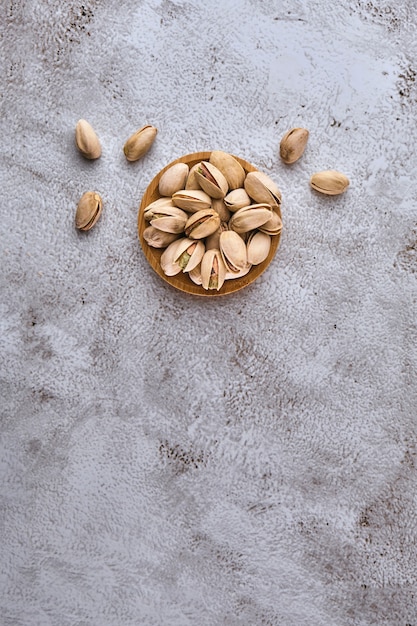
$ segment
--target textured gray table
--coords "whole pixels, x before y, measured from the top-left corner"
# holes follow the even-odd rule
[[[205,1],[99,0],[5,0],[1,3],[0,50],[3,73],[1,96],[1,202],[2,514],[0,623],[4,626],[386,626],[417,626],[416,503],[416,269],[417,16],[414,1],[242,0]],[[147,185],[160,168],[184,153],[217,148],[238,154],[273,176],[282,190],[285,228],[281,246],[269,270],[249,288],[225,299],[198,299],[170,289],[148,266],[136,237],[137,206]],[[292,126],[306,126],[312,134],[304,158],[291,168],[282,165],[277,155],[279,139]],[[74,229],[75,205],[87,188],[101,192],[105,205],[102,219],[89,234]],[[348,192],[339,198],[323,198],[309,189],[309,175],[327,167],[339,169],[352,179]],[[126,138],[144,123],[154,123],[160,131],[151,152],[136,164],[127,163],[121,149]],[[104,153],[98,162],[86,162],[75,151],[73,133],[78,118],[87,117],[101,138]]]

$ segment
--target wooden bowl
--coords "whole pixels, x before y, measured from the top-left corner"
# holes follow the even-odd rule
[[[157,174],[149,185],[144,194],[140,206],[138,216],[138,227],[139,239],[144,253],[150,265],[161,278],[175,288],[193,295],[206,296],[220,296],[235,292],[247,286],[256,280],[266,269],[274,257],[280,241],[281,234],[271,236],[271,246],[269,254],[265,261],[258,265],[252,267],[247,275],[236,279],[226,280],[220,290],[205,290],[202,286],[194,284],[187,274],[182,272],[174,276],[166,276],[160,265],[160,258],[164,249],[157,249],[148,245],[143,236],[143,232],[148,225],[145,221],[144,216],[145,208],[152,202],[161,197],[158,190],[159,181],[164,172],[173,165],[177,163],[186,163],[190,168],[203,160],[209,160],[211,152],[206,151],[189,154],[181,157],[170,163]],[[247,173],[258,170],[252,164],[238,157],[233,155]],[[277,212],[281,214],[278,208]]]

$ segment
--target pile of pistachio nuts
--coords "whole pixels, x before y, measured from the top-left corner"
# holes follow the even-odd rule
[[[150,247],[165,248],[160,260],[162,270],[166,276],[173,276],[182,272],[186,273],[193,282],[207,290],[220,290],[225,280],[239,278],[246,275],[254,265],[262,263],[268,256],[271,245],[271,236],[280,234],[282,227],[280,215],[281,193],[274,181],[264,173],[257,171],[247,173],[238,161],[231,155],[222,151],[212,151],[208,160],[196,164],[190,169],[186,163],[176,163],[165,171],[159,181],[158,191],[161,197],[147,206],[144,211],[144,218],[149,224],[143,232],[143,238]]]

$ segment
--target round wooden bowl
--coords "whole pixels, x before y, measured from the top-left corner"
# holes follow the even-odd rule
[[[143,232],[148,225],[145,221],[144,216],[145,208],[151,203],[161,197],[158,190],[159,181],[164,172],[173,165],[177,163],[186,163],[190,168],[203,160],[208,161],[212,152],[204,151],[182,156],[169,164],[157,174],[146,189],[141,202],[138,215],[138,227],[139,239],[145,256],[153,270],[166,282],[177,289],[190,294],[202,296],[217,296],[226,295],[237,291],[247,286],[256,280],[266,269],[274,257],[280,242],[281,234],[272,236],[270,253],[264,262],[251,268],[247,275],[236,279],[226,280],[220,290],[205,290],[201,285],[197,285],[189,278],[188,274],[182,272],[174,276],[166,276],[160,265],[160,258],[164,250],[150,247],[144,239]],[[247,173],[258,170],[252,164],[238,157],[233,155],[236,160],[240,163]],[[278,208],[277,212],[281,215]]]

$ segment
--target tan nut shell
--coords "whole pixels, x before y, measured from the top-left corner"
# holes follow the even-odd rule
[[[79,202],[77,207],[75,219],[75,225],[79,230],[88,231],[97,223],[102,211],[102,200],[99,194],[93,191],[89,191],[84,193]]]
[[[176,163],[163,173],[160,179],[158,187],[161,196],[170,197],[177,191],[184,189],[189,172],[189,168],[187,164],[183,163]]]
[[[183,232],[188,218],[186,213],[176,207],[171,207],[162,207],[155,211],[153,213],[150,223],[152,226],[162,231],[174,234],[179,234]]]
[[[203,289],[213,289],[220,290],[224,282],[227,270],[224,264],[219,249],[211,249],[206,251],[202,259],[200,269]]]
[[[186,190],[180,190],[174,193],[172,197],[172,201],[174,205],[190,213],[194,213],[201,210],[211,208],[212,198],[201,189],[190,189]]]
[[[197,181],[195,174],[198,167],[199,167],[199,163],[197,163],[192,167],[191,167],[185,186],[186,191],[187,190],[197,190],[202,189]]]
[[[228,184],[229,189],[233,190],[243,186],[243,183],[246,175],[245,171],[238,161],[231,155],[222,151],[212,151],[209,160],[224,176]]]
[[[212,204],[211,208],[216,211],[219,215],[222,222],[228,222],[230,218],[231,214],[229,210],[225,204],[223,199],[216,199],[212,198]]]
[[[219,249],[224,263],[228,272],[239,273],[247,264],[247,252],[245,243],[238,233],[230,230],[221,233],[219,240]]]
[[[85,119],[81,119],[76,123],[75,134],[75,139],[76,145],[81,154],[86,158],[92,160],[99,158],[101,155],[101,145],[96,133],[90,124]]]
[[[244,187],[249,196],[257,203],[266,203],[270,205],[274,208],[280,206],[281,202],[281,193],[277,185],[269,176],[262,172],[258,171],[254,171],[247,174],[244,184]]]
[[[270,250],[271,244],[271,238],[269,235],[259,231],[255,231],[255,232],[251,234],[246,245],[247,247],[247,259],[250,264],[255,265],[262,263],[268,256]]]
[[[126,142],[124,146],[124,153],[128,161],[135,161],[141,158],[151,147],[155,139],[158,132],[156,128],[150,125],[145,125],[131,136]]]
[[[224,199],[224,203],[231,212],[235,212],[239,209],[249,205],[251,201],[249,196],[244,188],[238,188],[233,190],[226,195]]]
[[[278,235],[282,231],[283,225],[281,218],[274,210],[270,219],[264,224],[259,227],[260,231],[269,235]]]
[[[280,143],[280,154],[281,158],[285,163],[290,164],[294,163],[299,159],[300,159],[304,152],[309,138],[309,133],[307,129],[303,128],[293,128],[284,135]]]
[[[202,189],[212,198],[224,198],[228,190],[228,184],[226,179],[222,172],[211,163],[203,160],[196,169],[195,174],[196,179]]]
[[[229,228],[239,233],[245,233],[260,227],[268,221],[271,217],[272,211],[270,205],[266,204],[256,204],[245,207],[234,213],[229,222]]]
[[[218,213],[212,209],[206,209],[194,213],[187,221],[184,228],[186,236],[195,239],[202,239],[214,233],[219,227],[221,222]]]
[[[328,170],[313,174],[310,180],[311,187],[322,194],[331,195],[338,195],[346,191],[346,190],[349,185],[349,179],[343,174],[334,170]]]
[[[171,198],[167,198],[163,197],[158,199],[151,203],[145,208],[144,215],[145,220],[150,221],[154,216],[156,214],[162,209],[172,208],[175,206],[172,201]]]
[[[174,233],[168,233],[155,228],[154,226],[149,226],[143,230],[143,236],[148,245],[154,248],[165,248],[169,245],[179,237],[179,235]]]

